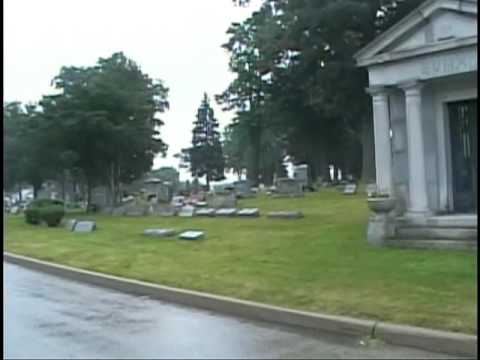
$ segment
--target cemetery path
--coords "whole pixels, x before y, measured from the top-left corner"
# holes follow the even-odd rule
[[[322,334],[216,314],[212,312],[165,303],[144,297],[138,297],[63,279],[25,269],[16,265],[4,263],[4,307],[5,311],[4,328],[4,358],[97,358],[308,358],[392,358],[404,359],[413,358],[446,358],[446,356],[402,347],[380,345],[362,346],[359,339],[328,334]]]

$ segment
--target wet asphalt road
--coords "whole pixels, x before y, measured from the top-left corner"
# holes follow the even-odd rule
[[[419,350],[384,345],[362,346],[358,338],[335,336],[237,318],[161,302],[144,297],[138,297],[70,281],[25,269],[16,265],[4,263],[4,358],[52,359],[57,358],[222,358],[301,358],[340,359],[353,358],[444,359],[448,356],[429,353]]]

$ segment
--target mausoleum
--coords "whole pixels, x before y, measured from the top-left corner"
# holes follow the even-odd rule
[[[477,0],[428,0],[361,50],[355,56],[358,66],[368,68],[369,86],[367,90],[371,95],[373,103],[376,179],[378,190],[389,194],[396,199],[392,235],[392,240],[408,240],[404,244],[445,246],[476,247],[477,237]]]

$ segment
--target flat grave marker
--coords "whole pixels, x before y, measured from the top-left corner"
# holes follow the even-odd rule
[[[227,208],[223,209],[220,209],[216,210],[215,215],[220,217],[224,217],[233,216],[237,213],[237,209],[233,208]]]
[[[77,221],[73,229],[74,232],[84,232],[82,233],[88,232],[86,233],[96,230],[96,223],[93,221]]]
[[[269,212],[267,215],[267,217],[271,218],[290,219],[296,219],[303,218],[303,213],[299,211],[278,211],[274,212]]]
[[[163,237],[168,237],[173,235],[176,233],[174,229],[167,229],[159,228],[157,229],[148,229],[144,230],[143,234],[148,236]]]
[[[204,236],[204,232],[200,231],[186,231],[180,234],[180,239],[189,240],[198,240],[203,238]]]
[[[239,210],[236,215],[242,217],[258,217],[259,215],[259,209],[257,208],[245,208]]]
[[[204,216],[211,217],[215,216],[215,209],[211,208],[200,208],[195,211],[195,216]]]

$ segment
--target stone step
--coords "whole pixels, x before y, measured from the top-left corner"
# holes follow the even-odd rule
[[[468,239],[462,240],[431,239],[400,239],[397,238],[393,239],[389,239],[386,241],[386,245],[389,246],[401,248],[410,248],[427,249],[450,250],[466,250],[477,251],[477,240]]]
[[[413,227],[407,227],[401,226],[396,228],[396,235],[395,237],[403,239],[436,239],[459,240],[477,240],[477,229],[475,228],[434,227],[421,226]]]
[[[477,216],[475,215],[453,215],[449,216],[433,216],[418,222],[414,220],[403,217],[399,217],[395,219],[397,226],[402,227],[417,227],[424,226],[428,227],[451,228],[472,228],[476,229],[478,227]]]
[[[478,219],[476,215],[467,215],[463,216],[455,215],[453,216],[435,216],[427,219],[427,226],[443,227],[460,228],[477,228],[478,224]]]

